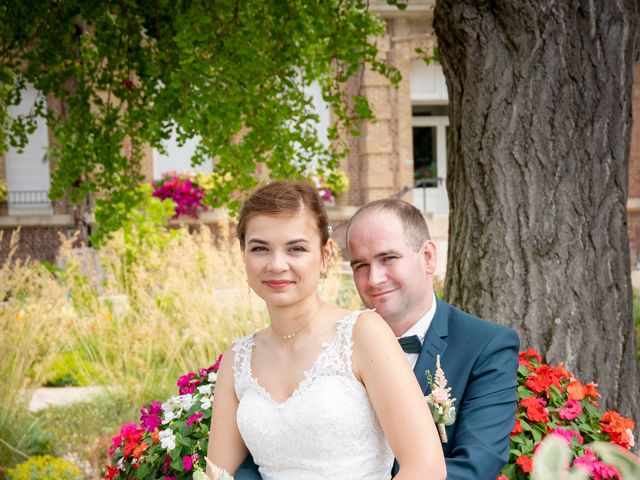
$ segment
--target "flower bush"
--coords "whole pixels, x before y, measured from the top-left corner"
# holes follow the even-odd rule
[[[520,353],[520,365],[518,371],[518,403],[515,425],[511,434],[510,460],[496,480],[524,480],[532,478],[533,456],[543,439],[550,435],[558,438],[571,448],[571,466],[584,470],[593,480],[622,479],[617,469],[601,460],[589,444],[593,442],[604,441],[629,449],[634,446],[634,422],[612,410],[600,414],[597,402],[599,395],[595,383],[583,384],[560,364],[554,367],[545,363],[537,352],[530,350]],[[179,394],[162,404],[156,401],[141,409],[140,424],[130,423],[122,426],[119,435],[113,438],[109,453],[111,460],[107,468],[106,480],[139,479],[154,478],[168,480],[191,479],[198,472],[204,471],[213,393],[220,357],[215,364],[196,373],[187,373],[178,379]]]
[[[43,455],[41,456],[32,456],[26,461],[8,470],[7,474],[8,480],[34,480],[32,479],[44,480],[48,479],[55,480],[79,480],[83,479],[80,469],[65,459],[53,457],[49,455]]]
[[[622,479],[617,469],[600,460],[589,444],[598,441],[605,441],[629,449],[634,446],[633,430],[635,425],[633,421],[612,410],[608,410],[602,415],[598,409],[598,394],[595,383],[583,384],[560,364],[555,367],[545,363],[540,355],[532,348],[525,352],[521,352],[518,373],[518,402],[515,425],[511,434],[510,461],[504,468],[497,480],[518,480],[529,479],[533,468],[533,456],[542,440],[549,435],[556,436],[569,446],[572,454],[571,463],[574,467],[583,469],[591,479]]]
[[[311,181],[317,189],[320,197],[327,206],[334,206],[336,201],[335,196],[348,190],[349,186],[349,181],[345,172],[338,170],[340,171],[333,172],[327,177],[320,177],[316,175],[311,176]]]
[[[178,378],[179,395],[173,397],[161,404],[157,400],[141,409],[140,424],[132,423],[122,425],[119,435],[113,437],[109,453],[111,461],[107,468],[106,480],[133,479],[163,479],[168,480],[191,479],[195,472],[205,470],[205,455],[207,450],[212,398],[221,356],[214,364],[195,373],[191,372]]]
[[[183,173],[171,172],[164,174],[160,180],[153,182],[153,196],[162,199],[171,199],[175,204],[175,218],[184,215],[196,218],[199,211],[208,209],[203,203],[205,195],[205,189],[198,181],[196,176]]]

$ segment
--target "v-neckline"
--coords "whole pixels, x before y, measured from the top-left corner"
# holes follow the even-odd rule
[[[263,393],[265,397],[278,407],[282,407],[295,397],[299,395],[303,388],[310,381],[313,372],[316,368],[320,360],[326,353],[333,344],[337,341],[340,327],[343,322],[361,312],[359,311],[353,311],[343,317],[336,322],[335,333],[331,341],[321,343],[321,350],[310,367],[302,372],[303,376],[296,387],[288,397],[281,401],[277,401],[267,389],[263,387],[254,375],[252,366],[253,350],[255,346],[255,338],[258,332],[256,332],[251,336],[250,347],[248,354],[248,377],[257,389]]]

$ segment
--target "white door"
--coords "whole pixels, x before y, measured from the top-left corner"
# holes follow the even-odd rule
[[[413,116],[414,179],[413,204],[424,212],[436,215],[448,215],[449,209],[446,187],[446,133],[449,122],[448,116]]]

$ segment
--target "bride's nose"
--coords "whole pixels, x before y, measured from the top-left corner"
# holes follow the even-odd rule
[[[284,255],[278,253],[274,253],[270,258],[268,263],[267,268],[270,272],[276,273],[288,270],[289,266]]]

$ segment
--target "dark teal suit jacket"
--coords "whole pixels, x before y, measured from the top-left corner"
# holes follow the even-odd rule
[[[518,365],[519,339],[517,333],[513,330],[467,314],[438,299],[435,315],[425,337],[414,371],[425,395],[430,392],[425,373],[427,369],[435,373],[436,355],[440,355],[441,366],[452,390],[451,394],[456,400],[457,417],[454,424],[446,428],[448,440],[443,446],[447,469],[447,480],[494,480],[508,460],[510,432],[514,426],[517,397],[517,382],[516,373]],[[235,480],[260,480],[256,466],[249,457],[235,474]]]
[[[508,460],[510,433],[514,425],[517,400],[517,378],[519,338],[514,330],[467,314],[437,298],[436,312],[424,340],[414,371],[425,395],[431,393],[425,373],[427,369],[434,375],[436,366],[436,355],[440,354],[440,361],[455,401],[457,417],[453,425],[446,428],[448,442],[443,445],[447,470],[447,480],[494,480]]]

